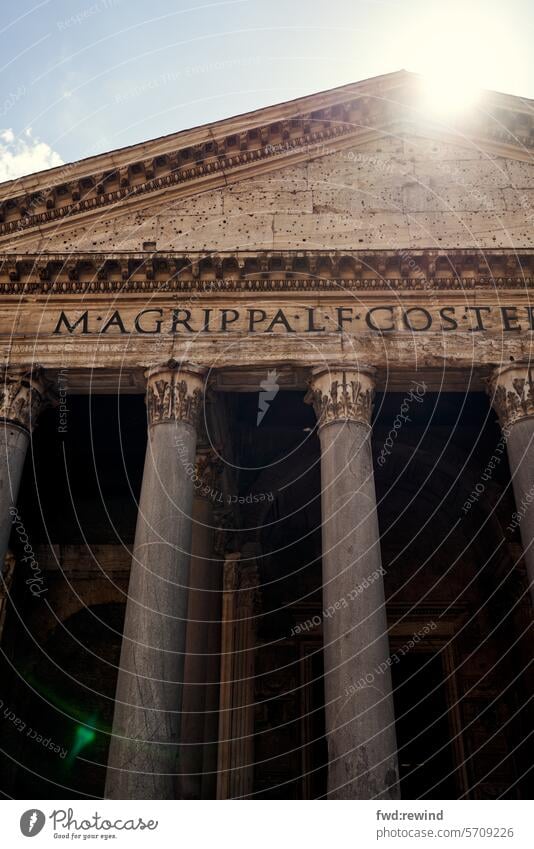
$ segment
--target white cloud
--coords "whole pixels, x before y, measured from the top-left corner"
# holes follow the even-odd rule
[[[63,164],[62,158],[46,143],[32,136],[31,129],[25,131],[24,136],[16,139],[13,129],[0,130],[0,182],[16,178]]]

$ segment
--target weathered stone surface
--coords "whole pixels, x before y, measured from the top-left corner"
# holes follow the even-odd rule
[[[0,376],[0,571],[3,566],[13,522],[17,518],[16,505],[25,459],[31,432],[36,425],[39,414],[48,401],[49,383],[39,366],[15,369],[5,369]],[[25,533],[24,525],[21,532]]]
[[[280,388],[302,389],[317,362],[334,362],[343,376],[363,362],[377,368],[377,385],[384,390],[406,389],[415,378],[434,391],[480,390],[496,363],[530,359],[534,316],[529,313],[534,266],[530,209],[534,200],[534,168],[519,135],[478,134],[471,139],[396,120],[395,109],[377,116],[371,98],[346,108],[336,93],[324,93],[315,97],[313,111],[343,106],[343,120],[336,112],[304,117],[290,103],[253,116],[240,116],[215,129],[196,128],[181,139],[162,139],[19,181],[27,194],[52,187],[51,197],[14,198],[15,186],[0,186],[2,268],[1,350],[5,362],[22,364],[37,357],[48,367],[69,366],[71,391],[144,391],[143,369],[163,360],[191,359],[209,369],[214,389],[251,392],[273,367],[280,371]],[[193,468],[198,397],[161,374],[162,386],[152,383],[148,407],[151,424],[129,594],[107,793],[114,798],[174,798],[180,770],[194,779],[178,793],[200,796],[198,775],[215,769],[214,747],[191,747],[193,768],[176,761],[184,733],[194,742],[215,740],[214,727],[196,720],[194,705],[218,705],[212,689],[206,702],[193,688],[193,724],[184,729],[180,722],[185,653],[217,644],[204,630],[191,628],[186,648],[185,618],[196,619],[201,596],[187,600]],[[323,387],[314,399],[321,421],[324,537],[325,615],[326,712],[331,764],[331,798],[396,798],[395,738],[369,430],[370,398],[358,383],[337,378],[338,390]],[[253,715],[232,707],[252,703],[254,578],[232,601],[225,618],[228,642],[220,755],[222,796],[252,793]],[[531,402],[515,385],[509,450],[526,561],[532,577],[531,454]],[[0,547],[7,541],[6,509],[15,501],[28,435],[10,421],[4,429],[4,515],[0,515]],[[515,101],[510,116],[530,133],[530,109]],[[87,312],[89,329],[57,328],[62,310],[75,322]],[[194,687],[214,675],[192,662],[186,676]],[[86,557],[63,549],[62,556],[78,574],[87,567]],[[93,584],[84,597],[90,603],[118,599]],[[127,570],[115,554],[103,559],[125,585]],[[192,331],[172,319],[175,310],[191,312]],[[196,591],[207,587],[208,576],[195,568]],[[90,181],[89,199],[80,201],[80,181]],[[369,587],[354,601],[349,593],[365,580]],[[78,596],[62,608],[72,613],[82,604]],[[483,310],[485,328],[476,327],[475,310]],[[311,139],[310,146],[293,144],[301,133]],[[456,623],[451,619],[443,638],[453,636]],[[261,315],[252,329],[249,310]],[[225,311],[232,317],[230,327],[220,321]],[[503,304],[511,304],[508,319],[500,313]],[[308,309],[317,311],[310,325]]]
[[[193,505],[192,553],[189,582],[189,595],[181,737],[182,743],[178,761],[180,798],[196,799],[213,797],[216,779],[218,716],[213,710],[213,702],[218,705],[218,690],[217,683],[220,658],[218,654],[213,654],[213,644],[211,638],[214,630],[220,632],[222,585],[222,564],[215,562],[213,549],[214,529],[213,502],[209,498],[196,494]]]
[[[151,417],[130,578],[106,785],[106,797],[111,798],[138,799],[164,799],[175,798],[183,687],[192,519],[193,481],[191,471],[195,460],[196,434],[190,414],[183,404],[169,403],[170,413],[151,403],[148,411]],[[180,380],[188,380],[190,397],[199,389],[200,379],[195,371],[175,373],[168,367],[148,375],[149,388],[160,380],[170,388]]]
[[[141,250],[144,242],[154,242],[158,250],[214,250],[329,247],[363,248],[432,246],[455,247],[469,243],[491,247],[533,244],[531,228],[527,225],[524,201],[514,200],[519,190],[534,187],[534,165],[501,157],[490,158],[467,142],[464,146],[406,135],[395,141],[385,139],[335,152],[326,145],[324,155],[315,154],[308,163],[275,167],[267,174],[245,177],[225,187],[179,196],[176,189],[168,189],[168,199],[149,198],[140,209],[138,199],[124,202],[102,212],[97,219],[85,225],[82,218],[68,219],[46,236],[21,233],[15,240],[27,250]]]
[[[516,506],[516,511],[511,518],[511,531],[519,526],[521,536],[531,598],[534,605],[534,417],[530,416],[515,422],[510,427],[507,439],[507,448]]]
[[[334,368],[318,370],[312,379],[310,398],[319,416],[319,433],[321,445],[321,471],[323,592],[324,618],[324,666],[326,725],[329,758],[328,795],[330,799],[390,799],[399,797],[395,727],[389,663],[389,653],[370,435],[372,380],[369,372]],[[365,581],[368,587],[354,600],[351,590]]]
[[[514,363],[496,371],[492,376],[489,387],[491,398],[502,426],[506,442],[516,506],[516,511],[511,518],[508,530],[520,529],[531,595],[534,603],[534,382],[531,364]]]

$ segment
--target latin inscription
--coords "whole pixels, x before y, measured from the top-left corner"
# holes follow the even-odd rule
[[[142,335],[174,334],[233,333],[345,333],[374,332],[378,333],[405,332],[432,332],[445,333],[453,331],[479,333],[486,331],[497,332],[524,332],[534,330],[534,306],[449,305],[429,308],[421,306],[376,305],[368,308],[359,306],[342,306],[308,307],[295,304],[281,308],[263,307],[207,308],[147,308],[135,313],[117,309],[109,312],[94,309],[82,311],[61,311],[53,330],[53,334],[82,335],[102,334],[111,335],[137,334]]]

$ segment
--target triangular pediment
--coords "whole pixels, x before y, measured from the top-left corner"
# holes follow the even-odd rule
[[[460,128],[445,129],[422,116],[414,107],[415,75],[399,72],[254,112],[37,174],[0,186],[3,220],[0,224],[0,249],[11,252],[210,251],[253,249],[351,249],[395,247],[531,246],[526,212],[534,186],[534,170],[527,145],[531,138],[529,105],[519,98],[487,94],[501,122],[472,120]]]

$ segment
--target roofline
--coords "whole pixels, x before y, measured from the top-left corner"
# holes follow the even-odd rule
[[[208,123],[188,128],[172,133],[87,157],[0,183],[0,192],[4,197],[9,196],[9,187],[13,187],[17,194],[34,191],[39,186],[52,186],[63,181],[64,177],[74,179],[90,175],[99,168],[99,164],[104,161],[123,165],[150,154],[150,149],[161,146],[163,153],[167,147],[172,148],[178,144],[193,144],[206,139],[206,135],[216,138],[219,133],[227,133],[249,125],[259,118],[264,121],[290,117],[311,107],[318,108],[335,105],[354,95],[375,97],[402,86],[406,82],[415,82],[423,77],[419,74],[402,69],[396,71],[288,100]],[[499,108],[507,108],[513,111],[533,111],[534,101],[523,97],[487,90],[485,94],[493,101],[497,100]],[[46,174],[46,184],[42,181]],[[190,137],[190,142],[184,141]]]

